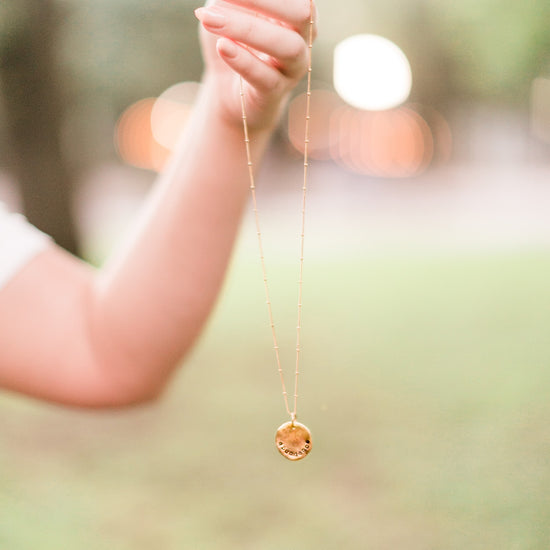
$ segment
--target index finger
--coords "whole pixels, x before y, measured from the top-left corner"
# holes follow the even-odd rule
[[[308,26],[315,17],[315,5],[313,0],[221,0],[225,2],[242,7],[253,12],[258,12],[265,16],[274,18],[286,24],[295,30],[303,34]]]

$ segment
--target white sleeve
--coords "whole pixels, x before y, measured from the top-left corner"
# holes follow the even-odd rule
[[[1,202],[0,204],[0,289],[22,268],[37,254],[41,251],[46,248],[51,239],[46,235],[30,224],[26,220],[22,215],[18,214],[9,213]]]

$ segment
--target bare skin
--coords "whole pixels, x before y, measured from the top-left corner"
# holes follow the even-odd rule
[[[238,74],[245,80],[245,96],[254,164],[258,166],[287,95],[305,73],[307,60],[307,40],[310,0],[214,0],[195,12],[201,23],[200,37],[206,66],[201,95],[167,170],[158,179],[131,236],[98,271],[52,245],[33,259],[0,291],[0,387],[46,400],[80,407],[113,407],[148,401],[158,396],[197,338],[213,306],[223,280],[248,195],[248,171],[244,155]]]

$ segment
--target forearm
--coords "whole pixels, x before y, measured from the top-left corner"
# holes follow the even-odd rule
[[[169,167],[160,178],[133,236],[131,244],[105,265],[94,288],[92,322],[94,345],[103,363],[117,365],[112,374],[124,384],[137,385],[155,391],[194,342],[212,308],[221,285],[248,196],[248,170],[241,127],[227,123],[210,109],[214,104],[207,95],[217,92],[206,84],[190,121]],[[269,137],[269,130],[264,130],[251,136],[251,148],[257,162],[262,155]],[[130,392],[141,389],[129,387]]]
[[[35,259],[0,293],[0,386],[51,401],[80,406],[97,407],[125,405],[146,400],[157,394],[196,339],[214,303],[221,285],[248,195],[248,173],[242,133],[210,110],[213,103],[202,96],[168,169],[158,180],[133,231],[130,242],[123,243],[100,270],[94,270],[53,245]],[[253,136],[251,146],[258,162],[267,144],[269,131],[265,130]]]

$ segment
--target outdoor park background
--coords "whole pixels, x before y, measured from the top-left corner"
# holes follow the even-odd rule
[[[332,50],[340,40],[357,33],[377,33],[400,45],[412,65],[413,89],[403,111],[392,111],[393,120],[424,121],[421,133],[373,118],[358,127],[371,131],[381,121],[385,134],[359,138],[353,121],[335,143],[320,130],[319,159],[312,162],[306,248],[300,417],[313,431],[314,449],[306,461],[285,462],[273,447],[274,430],[286,419],[272,353],[254,232],[247,216],[223,294],[202,339],[160,403],[134,410],[97,412],[68,410],[4,393],[0,397],[0,549],[12,550],[72,548],[81,550],[196,549],[472,549],[547,550],[550,546],[550,215],[550,94],[544,92],[550,73],[550,8],[547,2],[394,0],[385,2],[317,0],[322,21],[314,53],[314,89],[332,93]],[[164,153],[150,141],[146,122],[131,128],[140,144],[126,147],[119,120],[131,105],[159,94],[176,82],[199,80],[201,67],[192,2],[5,0],[0,6],[0,57],[3,99],[0,128],[0,198],[98,265],[130,220],[156,173],[151,168]],[[289,143],[285,116],[262,171],[259,195],[276,320],[290,365],[294,341],[300,156]],[[352,142],[387,144],[378,160],[348,144]],[[434,147],[411,147],[411,135],[430,140]],[[67,205],[74,207],[76,231],[72,230]],[[354,113],[352,121],[375,115]],[[23,171],[24,159],[34,163]]]

